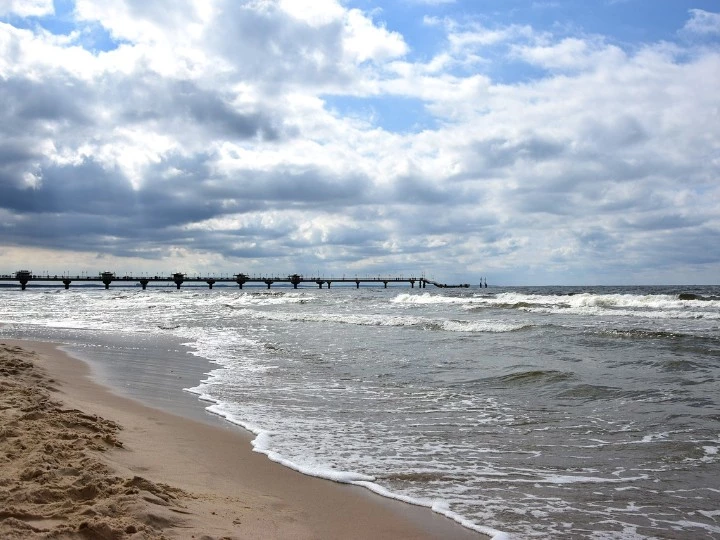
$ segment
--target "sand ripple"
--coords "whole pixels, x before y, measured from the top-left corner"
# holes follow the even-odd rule
[[[0,538],[131,538],[135,539],[158,538],[169,528],[182,527],[184,511],[180,498],[187,495],[180,490],[139,477],[125,478],[116,475],[103,460],[103,453],[110,449],[123,447],[118,435],[121,428],[114,422],[74,409],[67,409],[50,397],[53,383],[32,362],[33,353],[0,343]]]

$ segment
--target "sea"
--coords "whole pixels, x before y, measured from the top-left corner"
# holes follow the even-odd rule
[[[252,432],[254,450],[303,473],[362,486],[384,496],[428,507],[483,535],[498,538],[720,538],[720,286],[412,288],[408,286],[308,288],[192,287],[70,287],[0,288],[0,336],[60,342],[66,350],[89,361],[100,378],[119,391],[156,406],[212,417]]]

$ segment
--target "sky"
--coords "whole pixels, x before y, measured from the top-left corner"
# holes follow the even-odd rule
[[[447,283],[486,280],[493,285],[720,284],[720,0],[0,0],[0,274],[28,268],[36,273],[168,273],[356,276],[426,276]]]

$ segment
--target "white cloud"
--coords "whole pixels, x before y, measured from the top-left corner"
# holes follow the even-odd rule
[[[368,60],[381,62],[407,54],[408,48],[402,36],[396,32],[392,32],[381,26],[376,25],[356,8],[348,12],[346,16],[346,34],[343,41],[343,47],[350,58],[359,64]]]
[[[54,12],[53,0],[0,0],[0,15],[14,14],[22,17],[52,15]]]
[[[684,31],[696,34],[707,35],[720,34],[720,13],[710,12],[699,9],[690,9],[690,18],[684,26]]]
[[[342,20],[345,14],[344,8],[335,0],[280,0],[280,8],[295,18],[303,21],[313,26],[318,27]]]
[[[448,37],[450,44],[454,50],[458,50],[495,45],[517,39],[530,37],[533,33],[530,27],[514,25],[502,28],[490,29],[477,25],[472,25],[468,28],[451,32]],[[449,27],[453,28],[454,24],[448,24]]]
[[[476,21],[460,22],[453,18],[449,17],[442,18],[430,16],[425,16],[423,20],[424,24],[430,26],[440,26],[444,28],[447,34],[447,39],[451,49],[456,53],[465,50],[491,46],[520,39],[532,39],[536,34],[530,26],[514,24],[489,28]]]
[[[547,45],[521,45],[513,48],[513,54],[531,64],[551,70],[578,70],[592,68],[601,65],[605,66],[622,63],[625,55],[618,47],[605,45],[604,43],[580,38],[566,38],[558,42]]]

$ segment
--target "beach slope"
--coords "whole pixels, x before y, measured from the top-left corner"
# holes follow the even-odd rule
[[[380,498],[361,488],[346,486],[299,474],[269,461],[265,456],[252,452],[249,436],[234,427],[194,421],[145,406],[118,395],[92,381],[87,365],[47,344],[4,340],[0,345],[0,537],[5,538],[451,538],[480,538],[477,534],[425,509]]]

